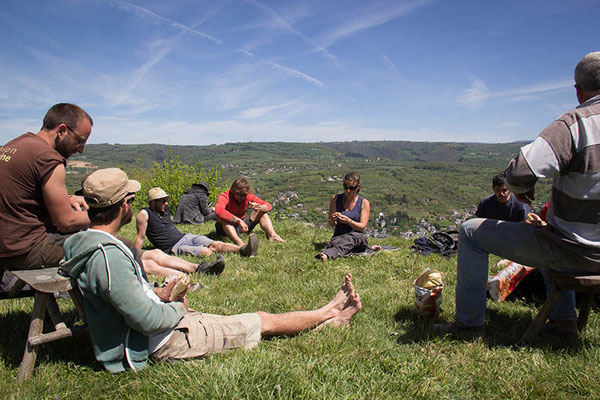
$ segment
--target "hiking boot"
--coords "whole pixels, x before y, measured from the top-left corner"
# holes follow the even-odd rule
[[[433,324],[433,331],[443,335],[447,334],[451,334],[471,339],[481,339],[485,338],[485,326],[468,326],[458,322],[454,320],[454,322],[439,324]]]
[[[225,267],[225,261],[222,255],[218,255],[217,260],[211,263],[205,262],[200,263],[196,269],[195,273],[202,273],[207,274],[218,275],[222,273]]]
[[[248,257],[256,256],[259,244],[259,241],[257,236],[253,233],[249,237],[248,243],[240,248],[240,255]]]
[[[548,335],[556,336],[562,339],[574,339],[578,338],[579,334],[576,320],[571,320],[555,321],[549,320],[542,329],[542,333]]]

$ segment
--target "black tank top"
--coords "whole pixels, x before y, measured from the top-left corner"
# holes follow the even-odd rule
[[[148,213],[148,223],[146,233],[149,240],[153,245],[155,247],[167,253],[169,253],[172,248],[184,235],[176,228],[171,219],[170,210],[167,205],[167,208],[164,214],[160,215],[155,212],[148,207],[142,208]]]

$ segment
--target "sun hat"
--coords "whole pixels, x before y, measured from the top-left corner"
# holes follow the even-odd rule
[[[141,188],[141,184],[135,180],[129,180],[126,173],[118,168],[107,168],[98,170],[85,177],[82,183],[82,189],[77,192],[83,195],[88,205],[92,208],[103,208],[111,206],[124,198],[129,194],[138,192]]]
[[[151,188],[148,192],[148,202],[155,200],[164,198],[169,197],[167,193],[162,189],[159,187],[153,187],[155,188]]]

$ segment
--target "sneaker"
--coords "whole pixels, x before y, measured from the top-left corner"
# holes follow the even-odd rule
[[[574,339],[578,337],[579,333],[576,320],[571,320],[555,321],[549,320],[542,329],[542,333],[545,334],[559,337],[563,339]]]
[[[249,237],[248,243],[240,248],[240,254],[247,257],[256,256],[259,244],[259,241],[257,236],[253,233]]]
[[[452,334],[473,339],[485,338],[485,326],[468,326],[458,322],[454,320],[454,322],[439,324],[433,324],[433,330],[439,334]]]
[[[225,267],[225,261],[222,255],[218,255],[217,260],[211,263],[205,262],[200,263],[196,269],[195,273],[202,273],[207,274],[218,275],[222,273]]]

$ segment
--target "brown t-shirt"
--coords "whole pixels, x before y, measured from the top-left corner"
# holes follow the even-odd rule
[[[42,190],[42,186],[49,178],[55,167],[60,164],[66,165],[66,160],[51,146],[43,139],[32,133],[28,132],[0,147],[0,257],[13,257],[27,253],[34,245],[45,239],[47,230],[55,230],[44,201]]]

